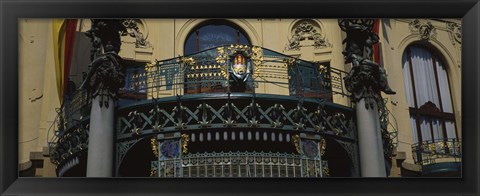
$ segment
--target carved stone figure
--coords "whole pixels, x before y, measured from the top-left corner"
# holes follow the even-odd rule
[[[122,64],[122,59],[118,54],[121,45],[120,38],[120,33],[126,31],[121,22],[121,20],[107,20],[92,19],[92,29],[86,32],[87,36],[91,38],[92,45],[91,56],[92,61],[89,66],[89,71],[86,76],[85,79],[80,88],[88,88],[93,98],[97,96],[101,96],[100,100],[100,108],[104,105],[108,108],[109,106],[108,102],[109,98],[116,99],[116,94],[119,88],[124,85],[124,68]]]
[[[427,41],[436,36],[436,32],[435,28],[431,23],[431,22],[422,23],[420,20],[416,19],[409,23],[409,27],[411,31],[420,34],[420,38],[423,40]]]
[[[373,101],[377,101],[381,100],[379,93],[381,90],[387,94],[396,94],[389,86],[385,70],[373,61],[373,45],[379,42],[379,37],[373,31],[374,19],[339,19],[339,25],[342,30],[346,32],[347,36],[343,41],[346,46],[343,52],[345,57],[346,63],[352,63],[352,69],[345,78],[346,87],[348,91],[352,92],[354,101],[364,98],[366,99],[366,108],[372,107]]]

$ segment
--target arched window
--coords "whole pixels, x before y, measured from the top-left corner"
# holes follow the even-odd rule
[[[419,143],[424,141],[429,142],[434,142],[440,140],[445,140],[451,138],[457,138],[454,112],[451,96],[449,81],[445,65],[436,53],[432,52],[429,48],[419,45],[411,45],[404,51],[402,59],[403,65],[403,74],[405,81],[406,98],[409,105],[410,117],[410,122],[413,132],[413,137],[414,143]]]
[[[227,24],[223,21],[218,21],[214,20],[207,23],[196,28],[190,33],[185,42],[184,49],[184,55],[186,55],[194,53],[210,48],[223,45],[234,44],[250,45],[250,42],[243,30],[233,25]]]

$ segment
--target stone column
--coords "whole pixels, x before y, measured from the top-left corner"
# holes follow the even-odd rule
[[[349,74],[344,78],[346,88],[352,95],[351,100],[355,103],[357,122],[361,175],[363,177],[386,177],[386,171],[385,158],[382,139],[379,112],[379,105],[383,107],[383,104],[377,104],[383,101],[380,93],[382,91],[388,94],[396,94],[393,90],[389,88],[384,70],[377,64],[373,60],[373,45],[377,43],[379,39],[377,35],[372,31],[375,20],[371,19],[339,19],[339,27],[346,32],[347,36],[344,41],[346,45],[343,53],[345,57],[346,63],[352,63],[352,68]]]
[[[361,99],[355,104],[357,105],[356,110],[358,133],[360,159],[361,165],[360,165],[362,177],[386,177],[385,162],[383,148],[378,111],[377,104],[373,103],[372,109],[367,109],[361,106],[365,104],[365,99]]]
[[[87,171],[87,177],[113,177],[114,153],[114,109],[113,105],[114,103],[112,99],[107,100],[112,107],[101,107],[99,103],[100,103],[100,96],[96,96],[92,101],[92,105],[90,119],[89,141],[88,148]]]
[[[114,162],[115,158],[114,149],[114,111],[117,92],[120,87],[124,85],[124,76],[121,57],[117,55],[120,48],[120,34],[124,29],[121,20],[92,20],[92,28],[86,34],[91,38],[92,46],[91,61],[89,72],[80,88],[87,88],[92,98],[92,103],[90,115],[90,122],[86,177],[112,177],[114,173]]]

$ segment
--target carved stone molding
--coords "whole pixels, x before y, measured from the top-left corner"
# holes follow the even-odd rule
[[[409,27],[411,31],[411,32],[416,33],[420,35],[420,39],[426,41],[437,38],[436,37],[436,29],[431,23],[427,21],[423,22],[417,19],[416,19],[409,23]]]
[[[453,42],[453,40],[459,43],[461,43],[462,35],[462,29],[461,24],[452,22],[448,22],[450,23],[447,23],[447,29],[451,32],[449,32]]]
[[[136,48],[149,48],[152,46],[151,45],[146,39],[148,35],[148,30],[144,28],[140,28],[139,26],[144,26],[144,25],[140,20],[136,19],[124,19],[122,23],[122,24],[126,29],[126,31],[122,33],[122,36],[126,36],[128,35],[135,38],[136,40],[135,44]],[[138,25],[141,24],[143,25]]]
[[[331,46],[331,45],[326,38],[324,34],[321,33],[321,29],[316,25],[315,25],[310,21],[307,20],[303,21],[294,27],[291,37],[288,41],[286,48],[286,50],[300,50],[300,47],[302,47],[301,42],[305,40],[311,40],[314,42],[313,45],[315,49],[324,48]]]

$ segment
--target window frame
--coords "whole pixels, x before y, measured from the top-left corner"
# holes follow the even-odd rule
[[[236,24],[228,21],[222,20],[208,20],[197,25],[190,30],[185,39],[183,43],[183,52],[184,56],[186,56],[194,54],[202,51],[204,51],[200,49],[200,37],[199,37],[201,33],[199,30],[208,26],[213,25],[222,25],[227,26],[235,30],[235,36],[236,44],[240,44],[241,40],[241,36],[245,37],[247,44],[245,45],[252,45],[252,43],[251,39],[244,29],[239,26]],[[187,44],[191,36],[195,36],[195,51],[187,54],[186,52],[187,50]],[[230,43],[226,43],[223,45],[228,45],[232,43]],[[209,48],[205,49],[206,50]]]
[[[445,69],[447,80],[449,92],[450,99],[452,107],[452,113],[444,111],[443,106],[439,80],[438,77],[439,72],[436,67],[437,62],[441,62],[443,66],[447,67],[446,66],[443,60],[439,57],[438,52],[431,48],[420,44],[411,44],[406,47],[404,54],[406,53],[406,61],[408,61],[410,80],[410,84],[412,88],[414,107],[409,107],[409,115],[415,119],[417,139],[419,144],[427,141],[422,138],[421,117],[429,118],[431,141],[439,140],[443,139],[445,141],[449,139],[447,132],[446,121],[451,121],[454,125],[455,140],[459,138],[457,127],[457,123],[455,119],[454,109],[455,107],[453,103],[451,87],[449,75],[447,69]],[[428,51],[431,55],[432,64],[434,72],[437,95],[439,100],[439,106],[437,106],[429,100],[428,102],[420,106],[417,100],[417,93],[415,85],[415,80],[413,70],[413,66],[420,66],[418,65],[413,65],[412,61],[412,57],[411,50],[412,47],[417,47]],[[443,137],[436,139],[434,134],[433,123],[434,120],[440,120],[442,127],[442,133]],[[406,62],[402,62],[402,68],[405,72],[403,66]]]

